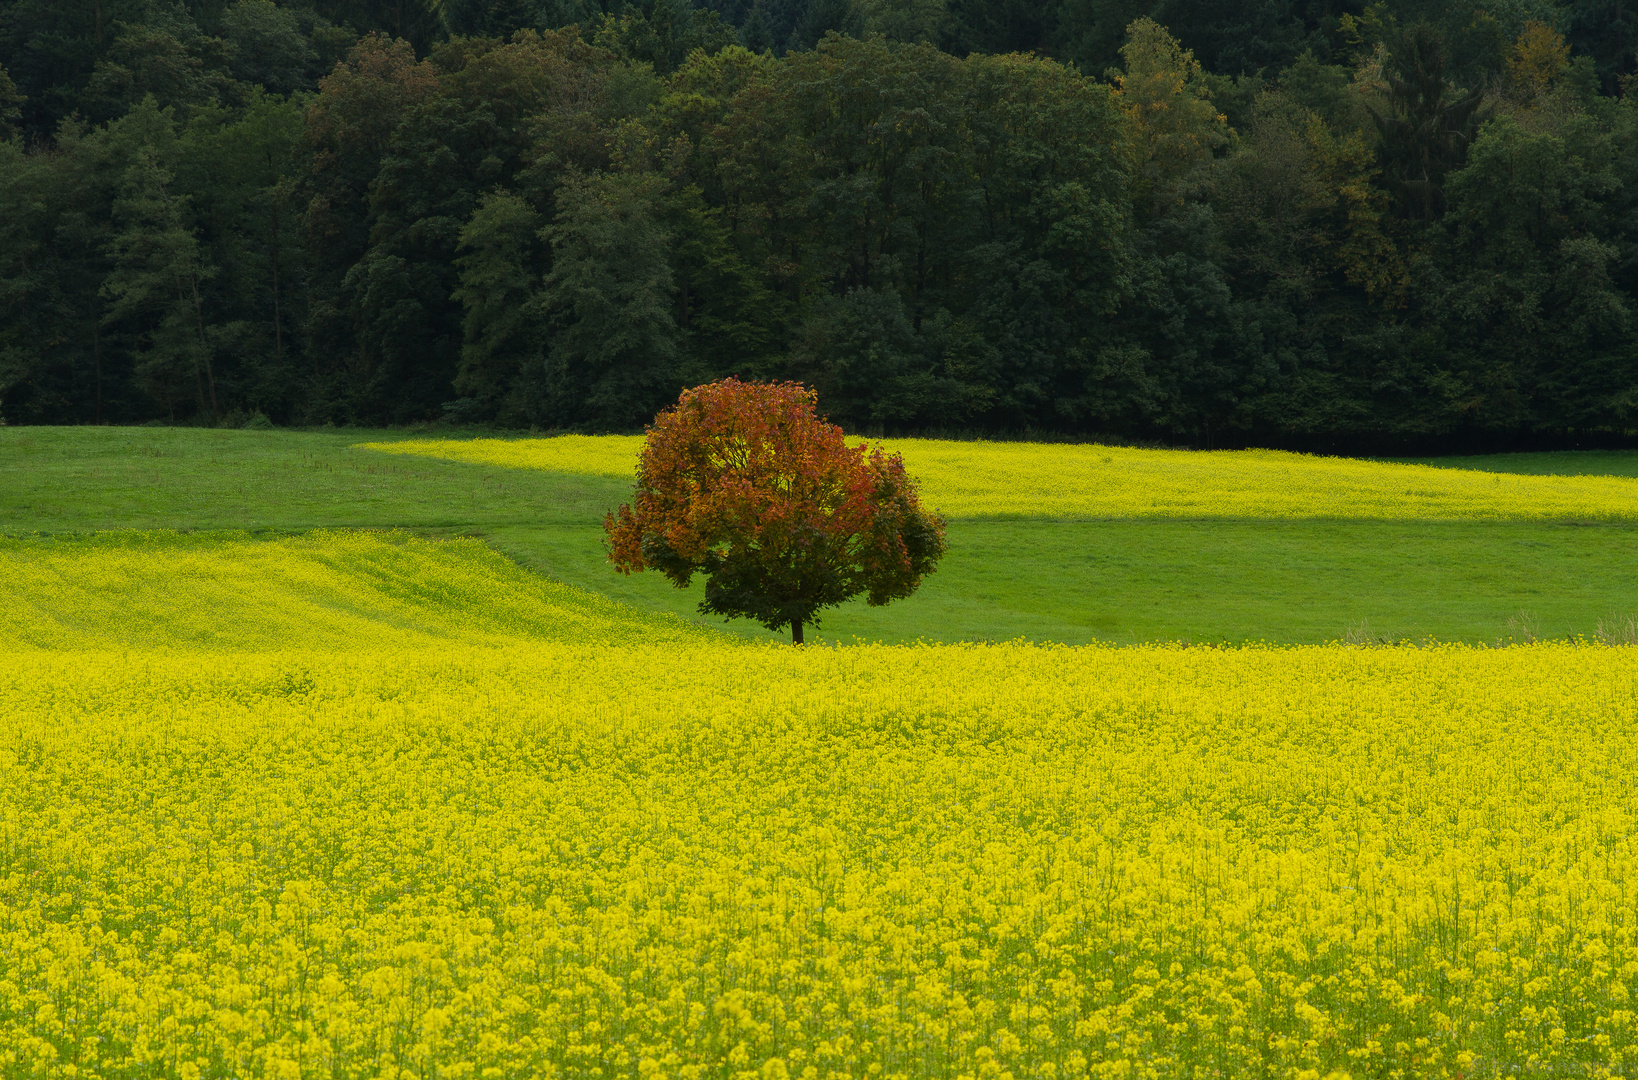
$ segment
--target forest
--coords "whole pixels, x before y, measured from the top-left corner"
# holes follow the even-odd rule
[[[0,0],[0,422],[12,424],[391,425],[424,422],[583,432],[637,431],[684,387],[724,377],[802,380],[833,420],[861,433],[970,433],[1367,452],[1628,443],[1638,437],[1638,99],[1632,95],[1638,9],[1613,0],[605,0]]]

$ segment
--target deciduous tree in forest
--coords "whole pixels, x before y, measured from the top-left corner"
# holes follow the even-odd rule
[[[1546,93],[1561,76],[1570,61],[1570,49],[1562,35],[1544,23],[1532,20],[1518,39],[1509,55],[1507,65],[1507,78],[1514,95],[1526,101]]]
[[[676,388],[677,327],[671,311],[674,278],[666,257],[671,240],[655,218],[664,180],[654,175],[612,174],[588,177],[569,174],[559,191],[557,221],[545,231],[553,249],[553,265],[543,284],[542,299],[556,332],[547,365],[547,419],[554,424],[613,428],[634,427]]]
[[[1120,103],[1134,122],[1145,164],[1142,169],[1158,211],[1177,200],[1177,186],[1213,157],[1213,152],[1229,140],[1227,120],[1214,103],[1200,63],[1167,30],[1148,18],[1139,18],[1129,26],[1127,44],[1121,48],[1125,71],[1114,74]]]
[[[910,595],[946,551],[943,520],[921,508],[916,488],[898,455],[847,444],[841,429],[816,415],[816,394],[796,383],[762,384],[730,379],[684,391],[676,406],[661,413],[650,428],[639,460],[635,506],[625,505],[604,520],[614,565],[626,574],[654,567],[681,589],[699,572],[707,576],[702,613],[754,618],[772,630],[790,626],[795,644],[803,644],[805,624],[817,624],[818,612],[864,593],[873,607]]]
[[[81,108],[96,120],[112,120],[124,114],[135,104],[150,96],[185,120],[232,91],[226,69],[225,42],[202,32],[184,12],[175,11],[141,24],[121,24],[107,55],[99,59],[81,98]]]
[[[302,224],[313,264],[311,283],[310,346],[321,385],[327,384],[356,351],[355,336],[361,313],[353,307],[357,290],[349,287],[348,274],[369,254],[371,245],[371,186],[381,169],[394,133],[406,114],[438,91],[438,73],[430,62],[418,61],[409,43],[369,34],[320,83],[321,92],[307,112],[305,131],[296,151],[300,174],[296,195],[305,207]]]
[[[3,66],[0,66],[0,140],[10,139],[16,132],[21,116],[21,107],[25,100]]]
[[[509,385],[518,400],[505,405],[503,415],[513,419],[529,415],[522,398],[528,383],[518,377],[526,364],[541,357],[543,346],[542,314],[535,293],[536,279],[529,265],[540,227],[537,213],[519,196],[499,191],[486,194],[460,235],[460,284],[454,295],[465,307],[464,334],[460,368],[452,385],[462,397],[445,408],[453,413],[494,413]]]
[[[269,0],[240,0],[223,12],[222,27],[233,75],[244,82],[261,86],[271,93],[290,94],[306,83],[306,75],[317,65],[318,55],[300,29],[300,21],[295,11],[277,6]]]
[[[127,172],[121,196],[114,203],[114,219],[121,227],[112,240],[110,254],[114,268],[101,289],[110,302],[103,321],[110,324],[137,323],[143,344],[137,368],[156,396],[174,410],[174,393],[179,381],[191,372],[197,384],[200,412],[215,418],[220,415],[210,344],[201,301],[201,284],[216,273],[216,268],[202,260],[197,236],[184,220],[186,199],[168,189],[172,176],[158,165],[151,149],[143,148]]]

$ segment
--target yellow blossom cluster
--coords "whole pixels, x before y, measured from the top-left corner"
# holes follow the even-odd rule
[[[41,538],[0,541],[0,649],[9,645],[56,649],[203,647],[220,650],[347,650],[366,642],[372,647],[427,648],[454,641],[476,645],[529,639],[616,645],[629,641],[692,640],[715,635],[666,614],[642,612],[525,571],[476,538],[430,542],[405,533],[331,530],[261,540],[241,532],[110,532],[82,538]]]
[[[516,600],[508,563],[468,545],[334,534],[271,541],[153,536],[0,544],[0,647],[0,1077],[296,1077],[827,1080],[966,1078],[1628,1075],[1638,1064],[1638,651],[1561,643],[1504,648],[1056,648],[1025,645],[813,648],[735,644],[552,585]],[[279,598],[312,599],[271,638],[225,630],[251,613],[204,587],[236,566]],[[96,628],[49,595],[77,574],[131,597],[132,621]],[[166,564],[179,568],[172,621],[141,578]]]
[[[634,478],[639,453],[644,441],[644,436],[607,435],[603,436],[564,435],[541,438],[410,439],[356,444],[355,449],[431,457],[512,468],[525,468],[629,479]]]
[[[1305,455],[1271,450],[1193,451],[1031,443],[897,439],[883,442],[887,449],[902,453],[910,474],[922,482],[923,501],[948,516],[965,517],[1137,518],[1166,517],[1638,521],[1638,479],[1613,476],[1539,476]],[[431,456],[494,465],[623,477],[633,476],[640,436],[565,436],[534,439],[414,440],[360,444],[360,449]]]

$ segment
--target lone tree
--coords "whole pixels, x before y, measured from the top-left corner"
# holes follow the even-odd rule
[[[634,502],[604,519],[613,563],[623,574],[656,568],[681,589],[699,572],[707,577],[702,613],[755,618],[772,630],[790,626],[794,644],[803,643],[805,624],[817,624],[820,610],[865,594],[873,607],[910,595],[946,551],[943,519],[923,510],[899,455],[846,444],[842,430],[817,416],[815,393],[796,383],[745,383],[731,379],[683,391],[677,404],[655,417],[640,455]]]

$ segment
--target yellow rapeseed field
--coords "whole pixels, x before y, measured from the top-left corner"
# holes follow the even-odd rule
[[[98,534],[94,539],[0,540],[0,645],[63,649],[203,647],[238,651],[289,648],[320,650],[395,647],[421,649],[452,643],[475,645],[545,640],[612,645],[632,641],[715,639],[709,632],[665,614],[636,611],[589,592],[555,583],[519,568],[478,539],[428,541],[393,532],[330,531],[260,540],[243,533],[131,532]]]
[[[739,644],[530,578],[474,542],[430,543],[387,534],[264,539],[133,534],[84,541],[0,541],[0,1076],[463,1078],[960,1078],[1629,1075],[1638,1064],[1638,651],[1560,643],[1507,648],[809,647]]]
[[[1451,520],[1638,520],[1638,479],[1623,477],[1521,475],[1304,455],[1270,450],[1212,451],[1155,450],[1100,446],[900,439],[883,441],[886,448],[902,453],[911,474],[921,480],[924,501],[949,516],[1094,518],[1165,517],[1438,519]],[[485,464],[619,477],[633,476],[641,436],[564,436],[534,439],[415,440],[359,444],[364,449],[404,454],[419,454]]]

